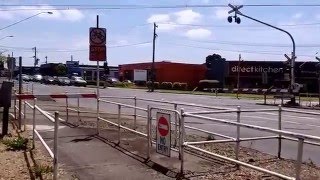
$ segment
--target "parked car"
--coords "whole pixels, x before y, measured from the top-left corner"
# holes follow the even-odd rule
[[[110,77],[107,79],[107,82],[111,85],[112,85],[119,82],[120,81],[116,78]]]
[[[33,76],[32,81],[37,82],[41,82],[43,78],[43,76],[39,74],[37,74]]]
[[[78,86],[84,86],[84,88],[87,84],[87,80],[86,82],[82,77],[74,76],[72,76],[70,82],[71,80],[71,85]]]
[[[67,77],[55,77],[55,79],[54,84],[61,85],[61,86],[70,85],[70,83],[71,83],[69,78]]]
[[[29,75],[23,74],[22,75],[22,81],[28,82],[31,81],[31,77]],[[17,75],[16,80],[19,80],[19,75]]]
[[[41,81],[42,83],[49,84],[54,84],[54,78],[50,76],[44,76]]]

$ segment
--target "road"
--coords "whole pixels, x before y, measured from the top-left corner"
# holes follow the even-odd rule
[[[100,96],[105,96],[130,97],[135,96],[141,98],[183,102],[223,108],[231,108],[235,109],[238,105],[243,109],[247,109],[251,110],[258,109],[278,109],[275,107],[256,105],[257,101],[245,99],[237,99],[226,97],[219,97],[200,95],[174,94],[166,93],[157,93],[159,92],[150,93],[145,90],[129,89],[108,88],[106,89],[100,89]],[[287,112],[282,113],[282,129],[288,131],[300,133],[317,136],[320,136],[320,118],[314,115],[309,115]],[[266,127],[274,128],[278,128],[278,112],[274,111],[275,112],[259,112],[241,113],[241,122],[244,123]],[[185,121],[187,125],[226,135],[234,137],[236,136],[236,128],[237,127],[194,118],[187,117]],[[59,86],[38,84],[34,84],[34,94],[44,94],[65,93],[66,91],[69,93],[92,93],[96,91],[96,88],[91,88],[67,86]],[[258,150],[264,152],[276,155],[277,151],[277,145],[278,141],[275,139],[270,140],[265,140],[245,142],[241,142],[241,146],[247,146]],[[306,161],[310,159],[315,163],[319,165],[320,163],[320,147],[308,145],[304,145],[303,158]],[[296,159],[298,143],[290,141],[283,140],[283,157],[287,158]],[[241,128],[241,138],[265,136],[271,136],[276,134],[272,134],[245,128]],[[174,109],[172,104],[164,104],[141,101],[137,101],[137,106],[145,108],[148,106]],[[217,114],[205,115],[207,116],[232,121],[236,121],[236,113],[215,113]],[[88,99],[81,99],[80,104],[81,107],[96,109],[96,101]],[[114,105],[106,104],[102,104],[99,108],[103,111],[112,112],[116,113],[118,108]],[[191,112],[209,110],[202,108],[194,107],[178,106],[178,109],[184,108],[185,112]],[[109,100],[133,105],[134,101],[130,100],[108,99]],[[123,113],[133,113],[133,109],[123,108]],[[71,104],[76,105],[76,100],[69,100]],[[146,112],[139,112],[137,113],[146,116]],[[187,131],[187,133],[195,133],[199,134],[199,132]],[[65,103],[65,100],[58,100],[58,102]],[[316,110],[310,111],[313,112],[320,112]]]

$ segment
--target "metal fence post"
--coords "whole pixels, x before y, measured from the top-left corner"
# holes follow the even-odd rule
[[[264,105],[268,104],[266,102],[267,97],[265,93],[264,94]]]
[[[14,91],[14,117],[16,121],[17,117],[17,113],[16,112],[17,108],[16,103],[17,105],[16,100],[17,102],[16,97],[16,91]]]
[[[178,127],[177,122],[178,117],[176,116],[178,116],[176,112],[175,113],[175,122],[174,126],[175,124],[174,135],[175,139],[174,140],[174,146],[175,148],[177,144],[178,132],[177,125]],[[174,104],[174,110],[177,111],[177,104]]]
[[[24,105],[23,108],[23,112],[24,126],[24,132],[26,129],[26,101],[23,101]]]
[[[80,99],[78,96],[77,101],[77,111],[78,117],[78,121],[80,121]]]
[[[151,110],[149,104],[147,107],[147,127],[146,125],[147,133],[147,159],[150,159],[151,140],[150,131],[150,126],[151,128],[150,124],[152,116],[151,115]]]
[[[58,136],[59,120],[59,114],[56,110],[55,114],[54,131],[54,149],[53,153],[54,155],[53,162],[54,170],[53,175],[53,179],[56,180],[58,177]]]
[[[120,128],[121,124],[121,105],[118,105],[118,144],[120,144],[121,134],[121,126]]]
[[[134,125],[133,129],[136,130],[137,126],[136,127],[137,113],[137,108],[136,110],[137,106],[137,99],[135,95],[134,100],[134,108],[135,106],[134,111]]]
[[[184,142],[185,134],[184,119],[184,110],[182,107],[181,112],[180,127],[180,144],[179,142],[180,148],[180,156],[181,162],[180,173],[182,177],[184,173]]]
[[[34,150],[35,146],[35,127],[36,129],[35,121],[36,117],[35,119],[36,113],[36,103],[37,99],[35,98],[34,97],[33,108],[33,120],[32,135],[32,146]]]
[[[96,131],[98,132],[96,132],[99,136],[100,130],[100,125],[99,121],[100,123],[99,116],[99,100],[100,102],[99,97],[97,97],[97,110],[96,114],[97,116],[97,120],[96,125],[97,123],[97,128]]]
[[[296,169],[296,180],[300,180],[301,164],[302,164],[303,148],[304,139],[300,138],[298,140],[298,152],[297,156]]]
[[[66,96],[66,122],[68,122],[69,118],[69,113],[68,112],[69,108],[68,103],[68,99]],[[66,93],[67,95],[67,92]]]
[[[299,94],[298,98],[299,106],[301,106],[301,94]]]
[[[238,125],[237,124],[237,128],[236,133],[237,131],[236,138],[236,147],[235,151],[236,159],[237,160],[239,159],[239,155],[240,141],[240,126]],[[240,123],[240,121],[241,107],[239,106],[237,106],[237,123]],[[239,168],[238,164],[237,167],[238,168]]]
[[[32,89],[31,90],[32,95],[34,91],[34,84],[32,82],[31,87]]]
[[[278,130],[281,130],[282,128],[282,106],[280,105],[277,107],[279,108],[278,111]],[[283,135],[279,134],[278,141],[278,158],[281,159],[281,155],[282,143],[282,136]]]

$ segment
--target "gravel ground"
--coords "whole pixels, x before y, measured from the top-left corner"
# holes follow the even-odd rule
[[[185,149],[188,153],[208,158],[210,163],[197,164],[197,166],[201,166],[201,172],[195,171],[185,171],[185,177],[189,179],[214,179],[241,180],[246,179],[250,180],[261,179],[269,180],[280,179],[248,168],[242,167],[238,170],[235,164],[225,162],[221,160],[190,149]],[[277,157],[248,148],[244,147],[240,147],[239,160],[251,164],[287,175],[288,176],[295,176],[295,160],[278,159]],[[228,157],[235,158],[235,143],[217,143],[213,144],[196,146],[217,154],[223,155]],[[320,168],[316,166],[310,161],[302,164],[301,178],[305,180],[320,180]],[[73,123],[78,125],[81,127],[96,127],[96,118],[94,118],[94,114],[86,114],[84,119],[83,117],[81,121],[74,120]],[[121,124],[129,128],[133,128],[133,121],[131,117],[121,116]],[[186,136],[186,141],[191,141],[207,140],[208,137],[204,136],[194,135],[191,134]],[[146,129],[145,120],[141,119],[137,119],[137,130],[146,133]],[[116,115],[105,114],[100,116],[117,123],[118,121]],[[116,127],[101,121],[100,124],[100,128],[107,129],[115,129]],[[153,136],[155,133],[155,127],[153,126]],[[71,120],[78,118],[70,118]]]
[[[42,147],[41,143],[36,141],[36,149],[32,149],[31,141],[30,141],[28,132],[18,132],[13,128],[13,124],[9,124],[9,134],[2,139],[0,141],[0,180],[31,180],[38,179],[47,180],[51,180],[53,176],[51,169],[52,169],[52,162],[51,158],[48,154],[44,153],[46,151]],[[9,150],[5,144],[3,144],[3,140],[11,140],[15,138],[19,137],[28,138],[28,142],[26,150],[15,150],[17,151]],[[72,176],[67,174],[67,173],[60,169],[59,172],[59,179],[63,180],[67,180],[74,179]],[[37,176],[35,172],[36,169],[42,172],[40,176]],[[40,168],[35,168],[35,166],[42,167]],[[45,170],[47,168],[50,170]]]

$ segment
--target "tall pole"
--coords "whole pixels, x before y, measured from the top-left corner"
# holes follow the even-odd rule
[[[13,51],[11,55],[12,61],[11,65],[10,70],[11,68],[10,73],[11,71],[10,76],[10,80],[14,79],[13,78],[14,70],[14,66],[13,55]]]
[[[34,67],[36,67],[37,63],[37,52],[36,47],[32,48],[34,49]]]
[[[19,94],[22,94],[22,58],[20,55],[19,60]],[[19,111],[18,120],[18,127],[20,131],[21,129],[21,115],[22,105],[22,101],[23,100],[19,99],[19,109],[18,113]]]
[[[47,56],[45,56],[46,62],[45,60],[45,64],[47,64]]]
[[[99,65],[99,61],[97,61],[97,98],[99,98],[99,93],[100,79]],[[99,27],[99,15],[97,15],[96,18],[96,23],[98,29]]]
[[[239,99],[239,95],[240,81],[240,70],[241,58],[241,54],[239,54],[238,66],[237,81],[237,99]]]
[[[233,9],[232,11],[229,11],[229,14],[233,12],[235,12],[235,18],[237,14],[252,20],[270,27],[278,30],[287,34],[290,38],[292,42],[292,49],[291,66],[290,65],[291,71],[291,85],[289,89],[293,96],[291,99],[290,104],[294,105],[296,104],[295,100],[295,96],[293,91],[295,82],[295,73],[294,73],[296,53],[296,48],[295,41],[292,35],[287,31],[278,27],[272,25],[259,20],[246,15],[238,10],[244,6],[234,6],[230,4],[227,5]]]
[[[151,77],[152,85],[151,92],[154,92],[154,88],[155,74],[155,41],[157,36],[156,32],[156,28],[159,27],[155,24],[157,23],[154,23],[153,30],[153,53],[152,62]]]

